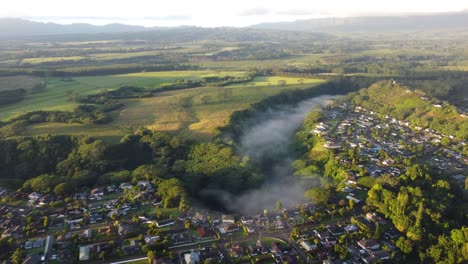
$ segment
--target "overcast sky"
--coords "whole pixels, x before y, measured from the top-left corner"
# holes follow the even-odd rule
[[[228,26],[245,26],[263,22],[286,21],[319,17],[341,17],[346,16],[398,14],[460,11],[468,9],[468,0],[335,0],[232,0],[228,1],[222,0],[0,0],[0,17],[18,17],[40,21],[48,21],[66,24],[77,22],[83,22],[101,25],[111,23],[120,23],[151,26],[165,26],[192,25],[209,27]]]

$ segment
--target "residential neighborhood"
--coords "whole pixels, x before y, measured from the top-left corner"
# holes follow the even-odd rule
[[[159,187],[152,182],[142,180],[102,186],[72,194],[65,198],[37,192],[11,192],[1,189],[0,228],[2,238],[13,238],[20,243],[26,257],[23,263],[111,263],[124,259],[132,263],[132,259],[150,258],[150,252],[155,254],[153,263],[330,263],[365,264],[399,261],[404,261],[404,256],[397,244],[402,235],[384,215],[371,210],[365,205],[368,187],[359,182],[364,177],[378,178],[383,175],[398,177],[405,172],[404,160],[419,153],[418,159],[433,169],[448,172],[457,184],[464,187],[467,171],[467,158],[456,150],[467,142],[458,142],[448,135],[443,135],[431,130],[414,127],[409,123],[400,121],[344,102],[338,105],[325,107],[322,111],[323,120],[309,132],[324,139],[323,147],[333,151],[341,164],[354,163],[352,159],[344,158],[337,153],[357,149],[363,162],[356,171],[347,171],[345,183],[337,193],[327,197],[326,204],[318,204],[306,200],[294,207],[284,208],[279,204],[277,208],[264,208],[254,215],[244,215],[193,208],[168,208],[154,190]]]

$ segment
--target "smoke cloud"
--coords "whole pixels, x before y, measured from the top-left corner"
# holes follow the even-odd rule
[[[291,156],[290,146],[296,131],[302,123],[306,115],[316,106],[323,106],[328,104],[337,96],[328,96],[324,95],[304,101],[295,106],[283,107],[279,109],[271,109],[255,118],[255,125],[250,125],[253,123],[248,121],[243,134],[240,139],[240,150],[251,158],[252,161],[260,165],[266,178],[265,184],[259,189],[251,191],[243,195],[234,197],[226,194],[218,193],[217,195],[224,203],[226,208],[246,215],[259,213],[266,209],[276,208],[276,204],[279,200],[284,207],[291,207],[303,202],[305,190],[318,185],[318,179],[310,179],[306,180],[297,178],[292,175],[292,170],[290,166],[295,157]]]

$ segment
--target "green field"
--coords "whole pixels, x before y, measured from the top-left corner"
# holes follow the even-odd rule
[[[232,85],[228,87],[205,87],[179,90],[157,93],[152,98],[130,99],[120,100],[125,104],[124,108],[112,113],[114,119],[110,124],[100,125],[68,124],[62,123],[42,123],[29,126],[21,135],[32,136],[48,134],[61,134],[86,135],[104,137],[114,140],[128,133],[141,126],[145,126],[158,131],[176,131],[191,137],[209,138],[213,135],[214,129],[225,124],[232,112],[244,109],[256,102],[287,89],[305,88],[323,81],[319,79],[276,76],[256,77],[252,82]],[[71,111],[79,105],[73,98],[106,91],[125,86],[134,86],[157,89],[163,85],[182,79],[189,80],[199,80],[204,77],[219,76],[230,76],[241,77],[246,75],[246,71],[179,71],[145,72],[128,74],[86,77],[76,77],[65,79],[55,77],[48,80],[47,91],[40,93],[28,94],[24,101],[14,104],[0,107],[0,120],[6,121],[14,117],[31,111],[44,110],[54,110]],[[37,81],[42,79],[30,79],[26,81]],[[228,93],[227,97],[222,93]]]
[[[63,80],[60,78],[49,78],[47,90],[46,92],[27,95],[24,101],[14,104],[0,107],[0,120],[4,121],[27,112],[39,110],[58,110],[71,111],[79,104],[71,101],[72,97],[102,92],[108,90],[130,85],[148,88],[157,88],[164,84],[171,83],[178,79],[195,80],[210,76],[223,76],[227,75],[236,76],[242,76],[244,72],[237,71],[233,72],[225,71],[170,71],[166,72],[148,72],[129,74],[100,76],[86,77],[74,77],[70,80]],[[31,77],[36,82],[38,78]],[[24,82],[26,82],[26,76]]]
[[[43,80],[42,78],[30,76],[22,75],[17,75],[19,76],[0,77],[0,91],[6,90],[21,89],[29,89],[33,87],[35,85],[42,82]]]
[[[34,136],[46,134],[58,134],[89,135],[116,139],[141,126],[145,126],[158,131],[178,132],[188,137],[209,138],[213,135],[214,129],[225,124],[232,112],[244,109],[256,102],[287,89],[298,89],[309,88],[311,84],[305,85],[267,86],[249,86],[228,88],[208,87],[162,92],[151,98],[131,99],[122,100],[126,107],[114,114],[115,118],[110,124],[100,125],[68,124],[56,123],[45,123],[29,126],[22,136]],[[225,99],[220,96],[225,89],[232,91],[232,95]]]
[[[239,84],[231,85],[231,87],[253,86],[264,86],[285,85],[310,84],[322,82],[323,80],[319,79],[307,78],[292,77],[276,76],[268,76],[264,77],[256,77],[253,81],[248,83],[249,84]],[[285,82],[282,85],[281,82]]]

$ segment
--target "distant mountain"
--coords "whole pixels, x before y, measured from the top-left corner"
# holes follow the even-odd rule
[[[303,20],[299,20],[292,22],[264,23],[258,24],[250,27],[257,29],[287,30],[292,31],[336,32],[400,32],[421,31],[460,30],[467,30],[468,20],[468,11],[462,12],[418,15],[396,16],[378,16],[360,17],[338,18],[326,18]]]
[[[136,26],[120,24],[111,24],[103,26],[97,26],[84,23],[80,23],[68,25],[64,25],[53,23],[49,23],[37,22],[14,18],[0,18],[0,36],[25,36],[46,35],[69,34],[85,34],[108,33],[133,32],[161,29],[157,27],[152,28],[148,28],[141,26]]]
[[[467,30],[468,20],[468,11],[463,12],[431,14],[423,15],[393,16],[360,17],[340,18],[325,18],[304,20],[300,20],[292,22],[286,22],[264,23],[251,26],[249,29],[292,31],[324,32],[328,33],[339,32],[400,32],[423,31],[432,31],[437,30],[442,31]],[[15,37],[25,37],[55,35],[80,34],[91,34],[104,33],[108,34],[117,33],[144,32],[160,30],[162,31],[175,28],[162,27],[149,27],[119,24],[112,24],[101,26],[97,26],[84,23],[79,23],[67,25],[52,23],[37,22],[15,18],[0,18],[0,38]],[[197,27],[182,26],[177,28],[191,30]]]

